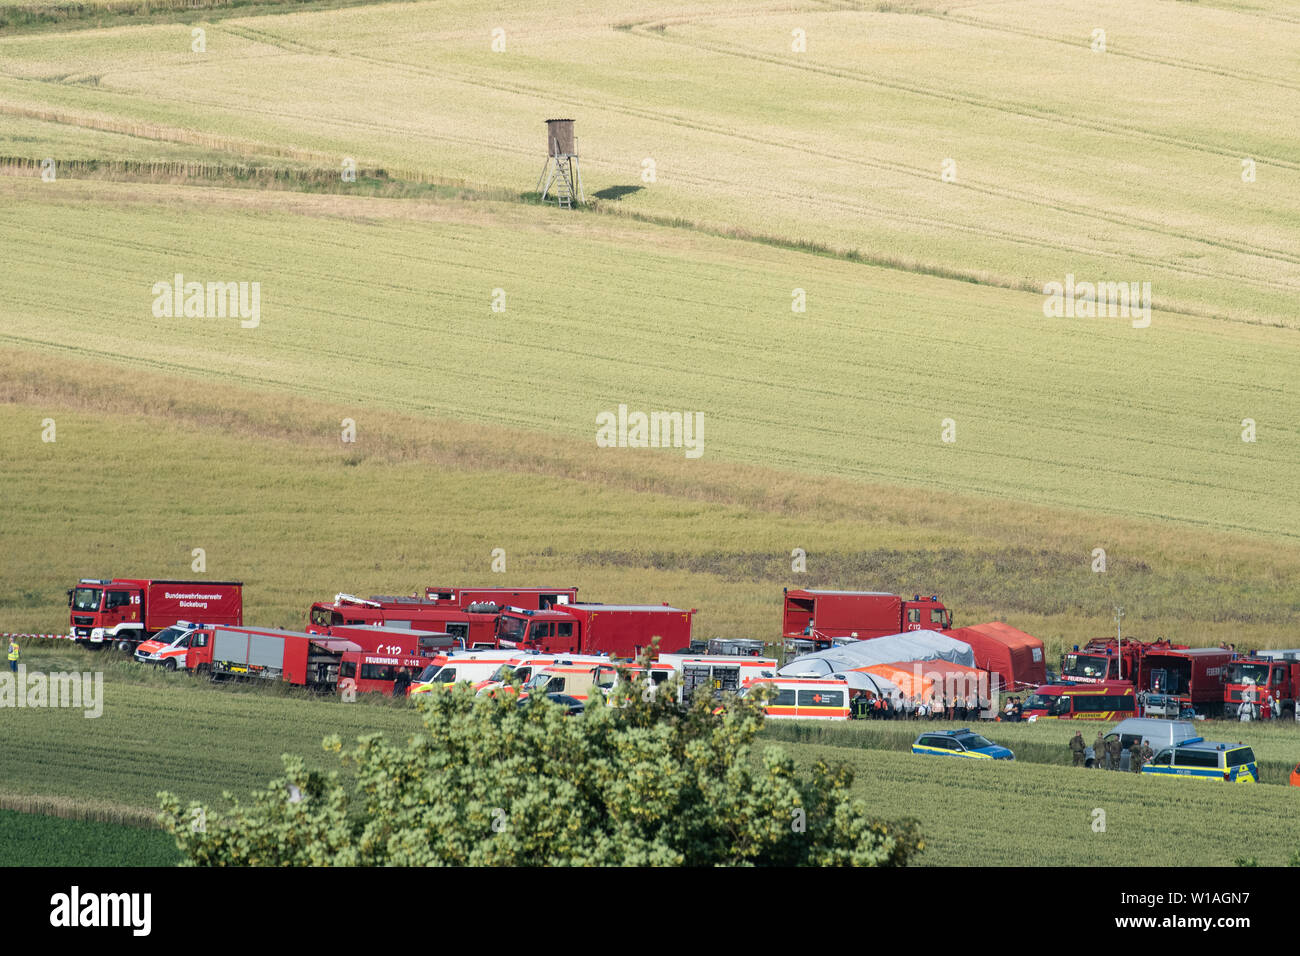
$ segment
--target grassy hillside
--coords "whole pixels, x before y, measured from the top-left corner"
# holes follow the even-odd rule
[[[10,516],[0,529],[0,575],[8,584],[0,610],[5,629],[47,631],[67,628],[64,590],[79,577],[118,573],[191,578],[192,549],[205,548],[208,576],[246,581],[246,620],[269,625],[302,626],[309,604],[341,590],[382,594],[456,581],[577,584],[585,598],[621,601],[664,601],[698,609],[697,635],[776,637],[782,587],[868,585],[905,591],[936,589],[957,612],[958,624],[1001,618],[1044,637],[1052,660],[1068,643],[1111,632],[1111,607],[1124,603],[1128,634],[1177,636],[1189,642],[1293,647],[1299,562],[1291,551],[1241,538],[1056,510],[826,479],[812,484],[799,474],[627,450],[622,453],[547,441],[529,433],[374,411],[358,416],[358,442],[343,445],[335,428],[346,408],[305,399],[259,402],[259,393],[216,381],[196,389],[186,379],[158,374],[126,380],[97,365],[23,355],[0,368],[0,445],[10,466]],[[1091,550],[1102,541],[1111,553],[1106,574],[1091,572]],[[506,549],[506,575],[490,573],[491,551]],[[791,572],[791,550],[807,551],[807,573]],[[41,443],[41,422],[56,420],[57,442]]]
[[[192,576],[193,549],[204,549],[208,577],[244,580],[248,622],[300,627],[311,602],[343,590],[365,594],[474,583],[579,585],[583,598],[695,606],[697,636],[776,637],[783,585],[938,592],[963,625],[1000,618],[1046,640],[1049,662],[1072,643],[1111,633],[1118,604],[1129,636],[1255,647],[1300,647],[1300,395],[1300,167],[1294,111],[1300,19],[1289,0],[1099,0],[1096,4],[653,0],[650,5],[319,0],[0,0],[0,632],[66,629],[65,589],[82,575]],[[911,727],[770,728],[805,761],[826,754],[855,764],[859,790],[885,816],[920,813],[935,863],[1282,863],[1296,794],[1283,787],[1171,789],[1117,775],[1062,776],[1063,733],[1048,725],[1003,732],[1029,758],[1009,767],[936,766],[903,753]],[[324,732],[406,731],[411,711],[199,685],[75,648],[32,644],[29,661],[103,668],[111,691],[103,719],[53,711],[8,712],[0,747],[0,808],[91,816],[53,825],[0,817],[0,844],[25,860],[59,839],[105,846],[89,824],[138,823],[162,787],[205,800],[265,783],[286,751],[317,755]],[[703,450],[598,448],[596,416],[620,407],[703,415]],[[1152,319],[1045,317],[1043,287],[1066,279],[1151,284]],[[571,213],[537,204],[546,117],[574,116],[589,207]],[[154,284],[186,280],[258,283],[258,319],[156,316]],[[1223,727],[1222,735],[1250,734],[1274,784],[1298,758],[1296,727]],[[1105,835],[1089,826],[1093,807],[1109,810]],[[495,548],[506,550],[507,573],[490,572]],[[1176,835],[1151,821],[1186,820]]]
[[[459,420],[521,427],[559,440],[594,443],[596,414],[618,408],[697,411],[704,415],[703,456],[795,471],[1172,520],[1210,529],[1247,531],[1289,542],[1300,538],[1300,504],[1260,491],[1286,483],[1294,457],[1300,402],[1282,383],[1298,357],[1293,333],[1168,315],[1144,331],[1122,320],[1045,319],[1034,296],[658,227],[637,227],[493,204],[430,203],[156,186],[1,182],[0,234],[17,240],[39,226],[47,238],[40,246],[20,246],[0,284],[10,312],[0,343],[117,363],[124,379],[165,371],[336,400],[353,408],[386,407]],[[179,273],[192,280],[260,282],[260,326],[248,330],[235,319],[156,319],[153,286]],[[790,312],[794,288],[808,291],[809,313]],[[1258,442],[1241,441],[1242,418],[1258,422]],[[955,441],[943,441],[944,421],[953,421]]]
[[[1035,291],[1067,274],[1116,281],[1150,281],[1158,305],[1188,313],[1294,325],[1300,263],[1295,227],[1300,209],[1294,131],[1274,122],[1298,91],[1288,70],[1300,45],[1300,25],[1281,8],[1226,12],[1204,5],[1108,0],[1084,12],[1068,2],[982,9],[930,2],[849,5],[660,2],[633,10],[610,0],[580,11],[546,0],[495,10],[476,0],[388,4],[206,21],[206,51],[194,53],[189,22],[0,38],[0,113],[39,110],[73,130],[86,126],[138,133],[137,155],[151,158],[156,143],[195,142],[236,155],[270,151],[310,157],[336,171],[343,157],[484,186],[529,189],[540,172],[546,115],[576,116],[586,187],[634,210],[856,249],[909,270],[952,269],[978,282]],[[1256,162],[1255,182],[1242,182],[1242,159]],[[1093,30],[1106,30],[1106,51],[1094,50]],[[493,52],[493,29],[504,30],[505,50]],[[654,182],[641,178],[646,158],[655,161]],[[794,30],[803,31],[806,51],[792,51]]]

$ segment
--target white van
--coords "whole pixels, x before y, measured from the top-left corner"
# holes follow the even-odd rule
[[[1122,747],[1119,770],[1130,770],[1130,748],[1136,744],[1139,748],[1146,739],[1154,752],[1160,752],[1162,748],[1172,747],[1181,742],[1199,736],[1196,728],[1190,721],[1148,718],[1128,718],[1118,723],[1105,737],[1107,742],[1118,737]],[[1094,767],[1096,763],[1094,748],[1090,746],[1085,749],[1085,762],[1087,767]]]

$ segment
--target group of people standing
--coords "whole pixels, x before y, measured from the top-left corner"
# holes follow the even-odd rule
[[[877,719],[921,719],[965,721],[979,719],[982,710],[990,703],[974,695],[960,696],[932,695],[927,699],[913,695],[905,697],[900,691],[891,696],[887,695],[858,699],[861,703],[855,709],[855,716]]]
[[[1123,750],[1122,742],[1118,736],[1108,739],[1099,731],[1093,745],[1094,755],[1093,769],[1120,770]],[[1131,772],[1140,773],[1142,769],[1155,755],[1148,740],[1143,739],[1140,744],[1135,743],[1129,748]],[[1073,766],[1086,766],[1086,745],[1081,731],[1077,731],[1068,745],[1073,757]]]

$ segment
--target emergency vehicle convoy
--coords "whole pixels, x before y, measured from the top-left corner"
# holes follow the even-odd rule
[[[111,644],[132,653],[140,643],[183,620],[200,620],[208,624],[242,625],[242,583],[140,579],[83,579],[68,592],[70,638],[96,645]]]
[[[759,639],[692,640],[693,610],[660,605],[579,603],[577,587],[427,587],[422,596],[358,598],[344,593],[311,606],[306,632],[242,626],[242,583],[131,579],[83,579],[68,593],[71,639],[131,648],[137,661],[214,677],[274,679],[327,691],[418,695],[467,680],[482,694],[521,683],[525,696],[558,693],[585,701],[594,688],[610,689],[615,666],[626,666],[653,645],[658,649],[647,675],[654,686],[679,677],[682,700],[704,687],[717,696],[768,684],[774,693],[769,716],[849,719],[855,696],[900,693],[890,682],[865,691],[857,674],[793,678],[779,675],[777,660],[758,656],[767,644]],[[1023,719],[1117,720],[1141,716],[1228,715],[1246,720],[1295,715],[1300,681],[1300,649],[1261,651],[1242,656],[1220,648],[1192,648],[1169,641],[1095,640],[1062,656],[1060,682],[1038,685],[1019,710]],[[981,625],[953,630],[952,613],[935,596],[906,598],[884,592],[787,589],[783,589],[783,639],[787,645],[852,644],[919,631],[936,632],[951,643],[982,627],[997,651],[1036,647],[1041,672],[1041,641],[1007,626]],[[1003,663],[987,647],[976,668],[1029,670]]]

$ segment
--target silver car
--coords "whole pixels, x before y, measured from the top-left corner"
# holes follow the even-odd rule
[[[1148,740],[1152,750],[1158,752],[1163,748],[1171,747],[1180,742],[1199,735],[1191,721],[1148,718],[1128,718],[1117,724],[1105,737],[1106,742],[1118,738],[1121,744],[1120,770],[1130,770],[1130,748],[1135,744],[1140,746],[1143,740]],[[1097,762],[1093,746],[1085,749],[1085,766],[1094,767]]]

